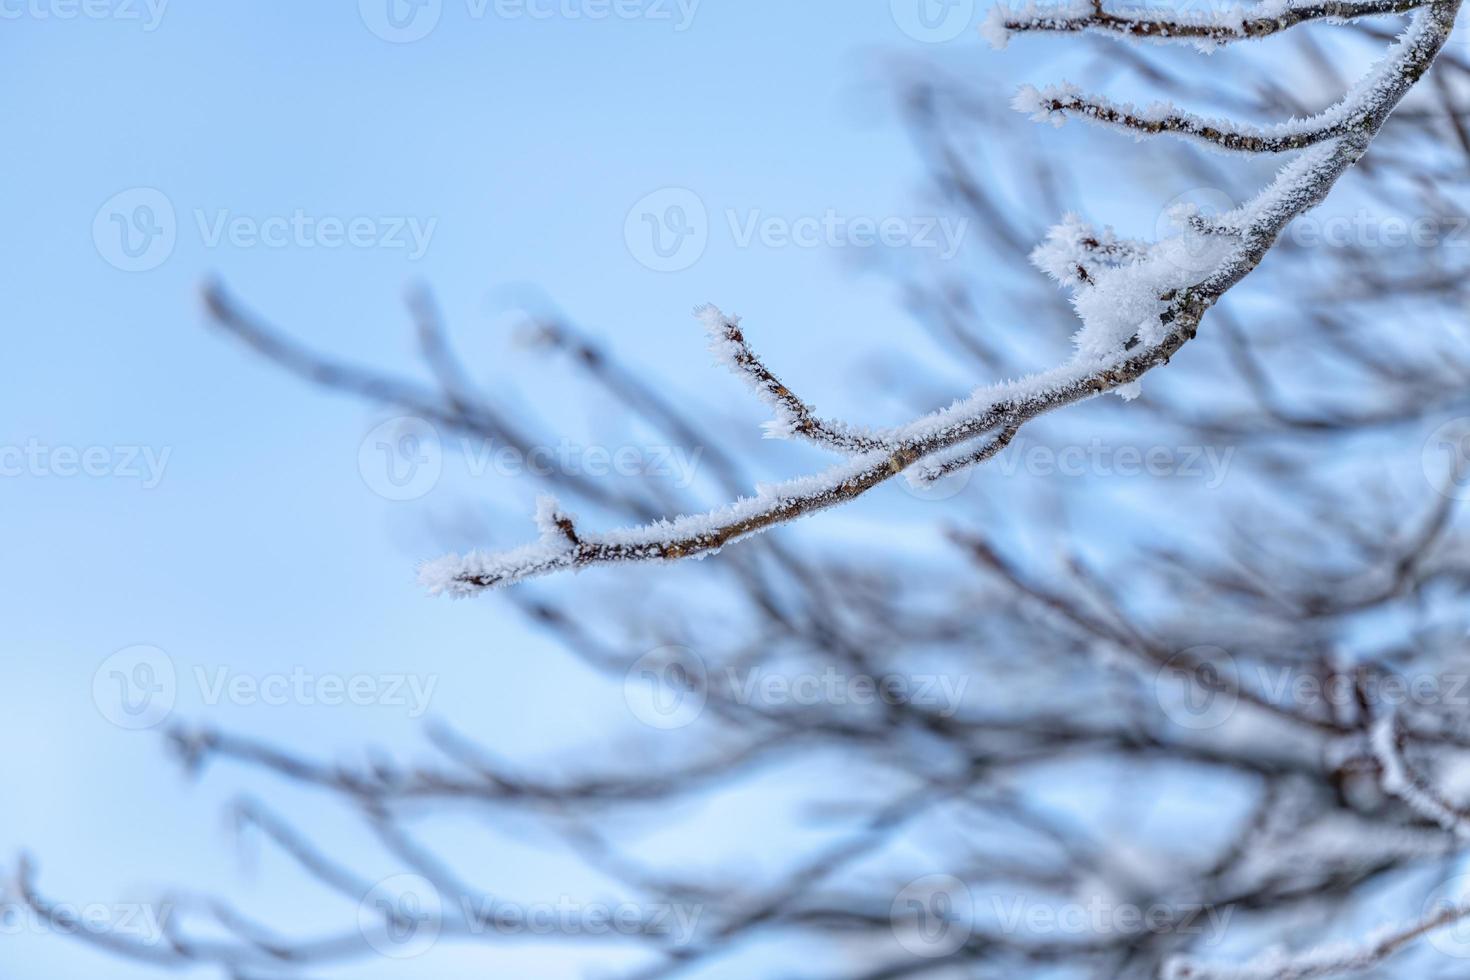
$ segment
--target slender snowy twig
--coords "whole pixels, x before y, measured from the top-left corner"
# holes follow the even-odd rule
[[[948,459],[940,460],[913,468],[910,472],[910,479],[915,483],[921,485],[932,483],[951,474],[989,460],[1004,450],[1013,440],[1019,429],[1019,425],[1007,425],[1001,432],[982,444],[978,449],[966,450],[960,454]]]
[[[1346,22],[1366,17],[1406,13],[1427,5],[1429,0],[1325,0],[1321,2],[1295,2],[1279,0],[1207,14],[1176,13],[1139,7],[1117,11],[1106,11],[1099,0],[1081,0],[1072,4],[1044,5],[1030,3],[1014,9],[1002,4],[994,7],[982,30],[994,47],[1003,49],[1011,34],[1031,32],[1074,32],[1091,31],[1161,42],[1188,42],[1205,48],[1268,36],[1314,20]]]
[[[1273,952],[1246,963],[1237,965],[1217,965],[1183,957],[1172,960],[1165,967],[1162,974],[1164,980],[1307,980],[1359,972],[1372,968],[1426,935],[1470,917],[1470,904],[1448,904],[1416,922],[1380,929],[1360,945],[1345,943],[1328,945],[1294,956]]]
[[[1386,714],[1375,721],[1370,740],[1372,753],[1381,770],[1380,783],[1385,793],[1401,801],[1416,813],[1460,837],[1470,837],[1470,816],[1452,805],[1419,773],[1413,769],[1403,757],[1404,732],[1395,715]]]
[[[1178,958],[1167,965],[1163,974],[1166,980],[1306,980],[1368,970],[1425,935],[1470,917],[1470,903],[1445,904],[1416,922],[1379,929],[1362,944],[1335,944],[1295,955],[1273,952],[1241,965],[1206,964],[1189,958]],[[1470,817],[1453,806],[1438,793],[1423,776],[1412,769],[1403,756],[1405,733],[1394,714],[1386,713],[1374,721],[1369,737],[1370,751],[1380,770],[1380,784],[1386,793],[1402,801],[1417,814],[1462,837],[1470,835]]]
[[[776,413],[776,418],[763,426],[768,437],[782,439],[794,433],[825,447],[847,454],[858,454],[882,448],[881,442],[854,430],[840,422],[822,420],[816,416],[814,410],[774,376],[750,347],[743,334],[738,316],[727,316],[713,305],[697,308],[696,315],[705,326],[709,339],[711,352],[734,373],[743,377]]]
[[[1214,219],[1214,226],[1229,233],[1209,236],[1202,255],[1182,235],[1162,240],[1133,261],[1099,270],[1073,299],[1083,323],[1074,340],[1078,351],[1070,361],[1050,371],[982,389],[940,411],[893,429],[877,431],[851,447],[871,446],[823,473],[756,489],[756,494],[710,512],[599,534],[578,531],[575,543],[562,536],[505,554],[452,555],[422,565],[419,579],[431,593],[465,596],[559,570],[614,563],[671,560],[705,556],[747,536],[855,498],[931,457],[943,456],[998,429],[1013,429],[1047,412],[1114,390],[1129,396],[1137,379],[1167,361],[1194,337],[1205,313],[1228,291],[1259,265],[1288,223],[1323,200],[1343,174],[1361,157],[1392,111],[1428,69],[1452,31],[1460,0],[1441,0],[1417,11],[1409,30],[1333,111],[1348,121],[1342,134],[1311,148],[1281,170],[1275,180],[1244,206]],[[807,435],[826,440],[845,430],[814,421],[806,406],[772,377],[730,332],[734,322],[706,306],[698,313],[707,326],[714,325],[736,368],[754,379],[790,423],[809,420]],[[989,457],[983,448],[970,456],[971,464]]]
[[[1303,149],[1349,132],[1357,121],[1331,109],[1318,116],[1266,129],[1238,124],[1227,120],[1209,119],[1162,104],[1141,109],[1131,105],[1115,103],[1102,97],[1086,95],[1070,84],[1040,89],[1025,85],[1013,101],[1013,107],[1039,121],[1062,121],[1070,112],[1098,124],[1133,132],[1140,137],[1161,134],[1170,134],[1192,139],[1210,146],[1234,151],[1256,153],[1276,153]]]

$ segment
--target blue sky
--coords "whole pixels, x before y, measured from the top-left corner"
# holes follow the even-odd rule
[[[990,57],[975,36],[965,3],[934,29],[919,27],[904,4],[627,3],[605,18],[595,0],[526,6],[443,0],[432,30],[416,41],[387,41],[374,2],[274,0],[234,3],[21,0],[3,5],[0,41],[11,96],[0,101],[8,233],[0,238],[7,308],[0,515],[8,559],[0,569],[10,626],[0,693],[1,846],[34,852],[48,893],[78,902],[117,902],[155,885],[217,886],[313,912],[276,859],[242,871],[220,813],[247,779],[223,770],[191,784],[166,760],[158,734],[113,725],[93,694],[99,669],[115,653],[142,645],[165,657],[178,682],[172,715],[299,743],[327,758],[365,744],[410,745],[423,722],[399,706],[211,704],[199,677],[409,673],[438,680],[429,711],[493,742],[505,754],[549,755],[597,736],[606,693],[497,603],[428,601],[413,582],[413,563],[434,549],[428,526],[477,494],[528,508],[531,489],[452,472],[431,492],[409,501],[384,500],[358,465],[364,437],[390,414],[320,392],[263,365],[205,326],[197,294],[210,275],[310,345],[417,375],[402,293],[414,281],[432,285],[479,381],[521,384],[519,398],[576,427],[579,408],[527,375],[497,309],[506,286],[534,286],[638,365],[668,375],[708,369],[691,307],[713,300],[759,324],[765,351],[778,364],[828,364],[846,323],[885,337],[907,326],[889,283],[855,273],[842,248],[742,244],[724,213],[781,218],[916,215],[917,164],[893,122],[883,68],[893,56]],[[691,191],[710,216],[707,247],[677,271],[653,271],[628,233],[635,203],[672,187]],[[0,977],[145,976],[50,935],[23,930],[7,940]],[[676,394],[725,413],[752,413],[737,387],[726,378]],[[862,395],[827,377],[823,405],[862,408]],[[312,799],[271,787],[272,800],[335,820]]]
[[[440,529],[471,508],[529,516],[535,487],[488,472],[445,439],[428,482],[401,492],[381,467],[380,451],[416,453],[382,410],[317,390],[258,361],[204,322],[198,293],[211,276],[305,344],[423,379],[402,297],[412,283],[432,286],[473,377],[511,408],[534,410],[573,440],[592,441],[605,421],[513,340],[509,299],[543,295],[649,377],[673,380],[666,396],[747,435],[763,473],[791,475],[814,457],[759,441],[760,412],[737,383],[714,368],[690,309],[707,301],[742,315],[770,363],[792,371],[822,410],[881,423],[902,415],[863,384],[864,352],[899,349],[963,391],[966,380],[923,339],[885,276],[863,272],[856,241],[889,229],[904,247],[945,247],[945,227],[929,227],[920,166],[892,114],[891,70],[905,58],[940,59],[1002,105],[1017,82],[1059,76],[1051,43],[1019,43],[997,55],[977,38],[981,7],[970,0],[760,4],[730,0],[255,0],[245,3],[121,0],[0,0],[0,50],[11,95],[0,100],[6,232],[0,239],[8,311],[0,415],[0,585],[10,624],[0,696],[0,868],[23,846],[39,858],[44,891],[77,903],[121,903],[163,884],[224,891],[302,925],[339,924],[352,910],[327,901],[268,848],[243,862],[221,816],[238,791],[261,793],[351,855],[371,851],[354,822],[316,797],[223,768],[190,782],[111,696],[118,677],[172,682],[166,721],[201,722],[300,746],[313,757],[357,759],[366,743],[414,754],[425,721],[443,718],[513,759],[554,760],[628,722],[618,686],[588,674],[498,601],[434,602],[414,583],[414,562],[442,551]],[[552,850],[449,819],[437,829],[505,892],[577,888],[583,879]],[[924,548],[939,506],[893,489],[785,533]],[[428,703],[322,704],[323,698],[216,697],[216,686],[302,676],[417,679]],[[89,975],[153,977],[23,925],[6,934],[0,979]],[[1153,234],[1156,214],[1105,180],[1067,202],[1133,234]],[[431,976],[527,975],[535,947],[434,962]],[[1196,178],[1170,172],[1171,158],[1116,140],[1118,154],[1155,162],[1160,201],[1190,189]],[[341,972],[352,977],[420,975],[384,961]],[[687,815],[695,828],[732,819],[706,800]],[[391,874],[392,864],[363,856],[363,874]],[[580,976],[574,958],[536,976]],[[605,572],[554,585],[565,597]],[[1007,491],[1041,500],[1023,474]],[[737,812],[747,829],[775,816]]]
[[[1017,82],[1061,77],[1056,44],[1024,41],[997,55],[976,36],[982,9],[968,0],[766,4],[720,0],[446,0],[417,7],[391,0],[264,0],[148,6],[139,0],[0,0],[0,38],[12,96],[0,101],[8,233],[0,237],[8,313],[0,421],[0,523],[9,557],[0,570],[11,625],[0,692],[1,868],[22,846],[38,857],[45,892],[79,903],[120,903],[165,884],[224,891],[303,927],[340,925],[352,910],[312,889],[268,847],[244,862],[221,817],[237,792],[259,793],[361,862],[364,875],[393,873],[351,819],[315,797],[223,767],[190,782],[166,756],[157,731],[133,730],[111,693],[118,676],[172,679],[167,721],[197,721],[300,746],[313,757],[357,759],[368,743],[415,756],[425,721],[442,718],[515,760],[559,760],[629,722],[618,685],[590,675],[498,601],[431,601],[414,582],[414,562],[443,550],[441,529],[469,510],[529,516],[536,487],[486,471],[446,436],[427,483],[395,488],[378,454],[403,450],[389,412],[317,390],[257,360],[205,323],[198,293],[211,276],[297,339],[350,360],[423,378],[402,296],[413,283],[432,287],[472,375],[508,407],[541,415],[572,440],[591,444],[608,420],[513,339],[510,300],[542,295],[651,378],[668,379],[667,397],[745,437],[762,475],[790,475],[822,457],[759,440],[761,412],[738,383],[714,368],[691,308],[706,301],[743,315],[763,354],[827,412],[883,423],[908,409],[872,395],[870,352],[896,350],[935,369],[936,389],[960,392],[974,382],[929,346],[886,276],[862,271],[865,236],[895,233],[901,247],[943,249],[954,228],[930,227],[921,168],[892,111],[891,72],[907,58],[938,59],[1003,105]],[[447,818],[436,831],[505,894],[578,889],[586,882],[556,850]],[[891,488],[783,534],[924,549],[943,506]],[[322,704],[322,698],[215,697],[216,685],[303,676],[417,679],[428,703]],[[24,926],[7,936],[0,977],[153,976]],[[579,976],[585,963],[563,955],[552,973],[530,945],[496,955],[352,966],[343,977],[485,975]],[[1063,191],[1073,205],[1134,234],[1154,234],[1157,213],[1105,181]],[[1170,172],[1171,159],[1107,134],[1109,148],[1154,164],[1160,201],[1190,189],[1198,178]],[[694,829],[738,818],[748,830],[779,819],[702,801],[686,815]],[[1075,147],[1080,129],[1035,128],[1035,138]],[[1001,492],[1044,500],[1024,472]],[[566,598],[608,572],[550,585]],[[992,160],[1008,151],[987,131],[976,142]],[[683,580],[677,567],[656,577],[665,590]]]

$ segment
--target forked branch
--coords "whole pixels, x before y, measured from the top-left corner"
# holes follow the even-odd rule
[[[420,579],[432,593],[465,596],[560,570],[623,562],[667,561],[708,555],[742,538],[856,498],[908,470],[919,483],[988,459],[1001,450],[1023,424],[1045,413],[1108,392],[1132,395],[1134,382],[1169,359],[1194,337],[1204,315],[1224,294],[1257,267],[1290,221],[1319,203],[1366,150],[1390,114],[1431,65],[1452,31],[1460,0],[1443,0],[1427,5],[1376,5],[1374,14],[1416,9],[1411,25],[1383,59],[1324,117],[1331,131],[1280,171],[1276,179],[1243,207],[1212,219],[1203,256],[1188,251],[1183,235],[1202,226],[1198,216],[1179,216],[1181,234],[1150,245],[1133,245],[1112,264],[1097,266],[1099,238],[1074,235],[1074,226],[1037,259],[1044,268],[1075,287],[1075,304],[1083,322],[1076,336],[1077,355],[1063,365],[1027,378],[982,388],[945,409],[891,429],[869,433],[846,424],[822,420],[771,373],[749,348],[737,321],[708,306],[698,310],[720,353],[777,411],[776,431],[800,435],[851,456],[823,473],[758,488],[755,495],[708,512],[610,532],[564,531],[544,524],[541,541],[509,553],[449,556],[422,565]],[[1368,5],[1323,6],[1283,8],[1298,21],[1369,11]]]
[[[1269,36],[1311,21],[1349,22],[1368,17],[1407,13],[1429,5],[1427,0],[1324,0],[1320,2],[1270,2],[1203,15],[1189,15],[1141,8],[1120,12],[1107,11],[1099,0],[1081,0],[1072,4],[1048,5],[1028,4],[1013,10],[1003,4],[993,8],[983,31],[996,48],[1004,47],[1013,33],[1095,31],[1125,38],[1164,42],[1187,42],[1206,48]]]

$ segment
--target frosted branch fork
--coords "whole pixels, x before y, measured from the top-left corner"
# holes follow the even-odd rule
[[[998,47],[1004,46],[1011,34],[1033,32],[1100,32],[1129,39],[1192,43],[1205,48],[1269,36],[1311,21],[1348,22],[1367,17],[1407,13],[1429,5],[1428,0],[1325,0],[1321,2],[1269,2],[1208,15],[1185,17],[1143,7],[1109,12],[1099,0],[1083,0],[1079,3],[1056,5],[1029,4],[1013,10],[1003,4],[994,8],[985,26],[986,36]]]
[[[507,553],[452,555],[421,565],[420,581],[432,593],[465,596],[554,572],[610,563],[664,561],[705,556],[752,534],[854,499],[903,472],[919,483],[987,460],[1006,446],[1024,422],[1109,391],[1129,395],[1135,381],[1168,360],[1195,336],[1204,314],[1227,292],[1258,266],[1289,222],[1322,201],[1344,173],[1361,157],[1388,117],[1429,68],[1452,31],[1460,0],[1428,2],[1285,5],[1275,15],[1288,26],[1308,20],[1415,11],[1410,26],[1384,57],[1334,108],[1316,118],[1330,133],[1301,143],[1307,148],[1250,202],[1222,216],[1177,215],[1181,233],[1207,228],[1204,265],[1180,235],[1152,243],[1117,244],[1108,231],[1094,231],[1070,217],[1032,257],[1037,264],[1072,289],[1082,325],[1075,336],[1076,354],[1063,365],[1025,378],[984,387],[946,408],[894,428],[871,432],[821,418],[767,369],[748,344],[737,319],[708,306],[695,311],[711,334],[712,349],[778,414],[767,435],[798,435],[848,457],[822,473],[757,488],[756,494],[704,513],[602,533],[587,533],[568,518],[541,521],[541,541]],[[1034,10],[1010,30],[1063,30],[1088,18],[1113,24],[1099,4],[1043,15]],[[1172,28],[1209,38],[1201,25],[1153,18],[1135,21],[1166,38]],[[1245,23],[1234,28],[1234,40],[1269,33]],[[542,505],[541,514],[562,514],[552,501]],[[1240,145],[1241,150],[1271,150],[1271,145]],[[1113,33],[1149,36],[1142,27]]]

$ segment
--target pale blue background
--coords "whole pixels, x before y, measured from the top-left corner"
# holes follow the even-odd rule
[[[151,490],[129,477],[0,476],[0,595],[9,628],[0,677],[0,869],[23,847],[39,858],[44,892],[77,903],[128,901],[165,884],[220,891],[307,934],[352,923],[351,905],[313,889],[270,847],[244,863],[221,817],[236,792],[261,793],[373,878],[399,869],[373,853],[358,825],[322,799],[222,766],[191,783],[165,755],[159,736],[113,726],[93,701],[93,673],[115,651],[142,643],[164,650],[183,680],[172,720],[204,722],[298,746],[312,757],[357,759],[367,743],[415,756],[423,723],[398,707],[206,705],[192,679],[195,667],[244,673],[417,674],[436,682],[430,711],[523,764],[553,763],[629,724],[618,684],[590,674],[493,598],[455,604],[427,599],[413,581],[413,564],[463,537],[464,515],[525,539],[535,486],[471,474],[453,451],[433,492],[407,503],[384,500],[358,468],[363,438],[392,413],[313,388],[256,359],[204,323],[198,288],[212,274],[290,334],[323,351],[422,378],[401,296],[414,281],[432,285],[473,374],[505,405],[547,415],[552,432],[592,440],[608,403],[568,394],[568,374],[515,345],[504,297],[537,288],[680,403],[737,437],[764,478],[803,472],[824,457],[758,438],[763,411],[711,362],[690,308],[705,301],[742,315],[764,354],[824,411],[880,423],[902,419],[913,407],[874,394],[873,369],[926,361],[936,399],[980,382],[937,353],[904,310],[896,285],[849,250],[736,247],[723,217],[727,209],[785,219],[837,213],[868,218],[930,214],[921,165],[893,113],[892,79],[913,59],[945,65],[1002,108],[1015,83],[1059,78],[1073,39],[1029,39],[998,55],[977,38],[983,4],[952,0],[942,44],[906,33],[921,0],[791,3],[701,0],[686,31],[669,19],[472,17],[468,0],[444,0],[436,29],[415,43],[391,43],[370,32],[355,0],[172,0],[154,31],[115,16],[56,19],[69,0],[0,4],[0,132],[5,355],[0,361],[0,452],[33,442],[51,447],[141,446],[170,454],[162,482]],[[319,217],[406,216],[436,223],[426,256],[413,262],[400,250],[206,246],[195,211],[265,218],[300,210]],[[487,888],[508,896],[589,892],[585,879],[546,842],[510,842],[473,824],[449,822],[435,831]],[[951,509],[892,487],[785,533],[821,544],[882,541],[896,552],[924,555]],[[687,270],[661,274],[639,264],[623,233],[634,202],[670,186],[696,190],[714,223],[707,252]],[[1103,166],[1095,186],[1062,188],[1067,203],[1134,236],[1158,232],[1158,205],[1198,184],[1156,148],[1107,135],[1107,151],[1157,174],[1149,205],[1125,196]],[[136,187],[162,193],[177,215],[177,245],[157,269],[121,272],[93,238],[100,207]],[[516,943],[407,965],[371,960],[312,976],[581,976],[589,960]],[[156,977],[58,937],[21,929],[0,935],[0,978]],[[1081,127],[984,129],[973,148],[997,160],[1022,137],[1075,151]],[[722,820],[776,842],[779,820],[767,812],[706,806],[686,820],[717,833]],[[1065,347],[1067,326],[988,310],[987,325]],[[1094,539],[1126,524],[1127,481],[1118,480]],[[559,599],[590,595],[613,571],[547,584]],[[683,566],[652,575],[666,590],[694,579]],[[1043,499],[1024,478],[1006,492]],[[763,975],[748,963],[711,976]]]
[[[419,373],[399,296],[412,280],[432,284],[480,380],[530,383],[520,396],[574,417],[527,376],[490,298],[505,283],[532,282],[636,363],[687,381],[681,394],[748,422],[760,417],[733,383],[712,373],[690,307],[714,300],[760,324],[764,350],[776,364],[832,365],[816,393],[825,409],[873,408],[842,385],[835,342],[913,334],[891,284],[824,250],[737,248],[718,230],[699,264],[673,275],[649,272],[630,257],[622,231],[631,204],[661,186],[695,187],[713,211],[757,207],[774,215],[911,213],[921,170],[894,121],[886,78],[893,57],[994,58],[974,34],[935,47],[901,32],[886,2],[781,4],[704,0],[684,33],[665,20],[471,19],[462,0],[447,0],[437,30],[418,43],[388,44],[366,29],[353,0],[170,3],[155,31],[119,18],[41,19],[41,0],[0,22],[5,233],[0,238],[6,312],[0,445],[145,446],[171,453],[162,484],[145,490],[136,479],[39,476],[0,479],[1,588],[8,626],[0,700],[0,847],[37,854],[44,891],[77,902],[114,902],[165,882],[220,889],[342,924],[352,910],[304,908],[285,863],[270,855],[257,872],[241,868],[220,817],[228,797],[251,781],[231,767],[189,783],[165,757],[159,737],[111,726],[92,704],[92,672],[114,651],[138,643],[163,648],[186,675],[195,664],[251,671],[421,672],[441,679],[431,709],[513,756],[545,757],[594,737],[616,691],[591,681],[498,603],[429,601],[413,583],[413,562],[435,547],[429,527],[477,495],[528,508],[530,487],[477,486],[452,474],[425,499],[393,504],[370,492],[358,470],[359,442],[386,415],[316,390],[257,361],[203,324],[197,287],[211,273],[301,339],[350,358]],[[266,217],[302,208],[316,215],[410,215],[438,220],[427,255],[418,263],[393,250],[205,247],[193,222],[195,208]],[[321,758],[366,744],[410,746],[420,725],[395,708],[205,707],[186,683],[175,714],[300,744]],[[136,186],[160,189],[178,210],[178,247],[159,269],[127,274],[103,261],[91,232],[100,205]],[[4,936],[0,977],[152,976],[53,936]],[[310,813],[318,799],[271,789],[279,809]],[[824,525],[829,534],[871,512],[856,510]],[[378,975],[370,962],[347,975]]]

